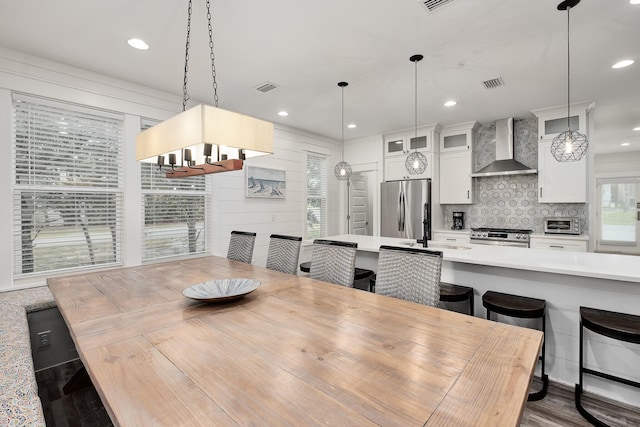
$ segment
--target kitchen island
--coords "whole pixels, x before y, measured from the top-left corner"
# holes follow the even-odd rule
[[[476,295],[475,314],[483,318],[486,313],[481,300],[482,293],[490,290],[547,300],[546,370],[551,380],[572,386],[578,381],[579,329],[579,307],[583,306],[640,315],[640,257],[633,256],[466,244],[429,241],[427,249],[443,251],[442,281],[473,287]],[[636,381],[640,381],[640,371],[636,368],[640,362],[640,346],[613,341],[586,331],[586,361],[594,367],[616,375],[629,376]],[[422,247],[409,239],[353,235],[339,235],[326,237],[333,240],[358,242],[358,267],[376,270],[379,245]],[[640,400],[640,392],[636,389],[595,378],[587,377],[585,390],[636,406]],[[524,326],[536,326],[530,320],[502,318],[500,320]],[[301,261],[310,256],[310,241],[305,241]]]

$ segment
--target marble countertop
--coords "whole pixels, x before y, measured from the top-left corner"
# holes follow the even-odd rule
[[[484,245],[460,244],[441,241],[429,241],[429,249],[443,252],[443,259],[446,261],[491,266],[570,275],[640,283],[640,257],[629,255],[606,254],[586,252],[558,251],[553,250]],[[375,236],[347,235],[326,236],[326,239],[358,243],[358,250],[372,252],[378,252],[380,245],[407,247],[412,243],[418,248],[422,247],[413,240]],[[313,241],[304,241],[304,245],[310,245]]]

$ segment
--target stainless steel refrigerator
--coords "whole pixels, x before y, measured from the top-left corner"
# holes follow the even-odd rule
[[[390,181],[381,183],[381,236],[421,240],[426,234],[427,240],[431,240],[431,179],[420,179],[418,180],[408,180]]]

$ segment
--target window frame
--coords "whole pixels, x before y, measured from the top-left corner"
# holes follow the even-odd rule
[[[311,152],[307,152],[306,165],[307,178],[305,196],[306,205],[305,212],[305,239],[323,238],[327,236],[327,219],[328,211],[327,207],[328,195],[328,156],[319,153]],[[310,234],[310,214],[314,215],[310,210],[311,208],[309,203],[311,200],[315,201],[319,201],[319,207],[315,208],[320,210],[318,222],[319,226],[319,233]],[[318,194],[310,194],[310,181],[313,164],[311,162],[317,163],[319,185]]]
[[[124,114],[47,98],[13,92],[11,96],[11,108],[12,122],[11,139],[13,177],[11,188],[13,202],[12,263],[13,277],[17,279],[123,265],[124,203],[124,191],[121,171],[124,163]],[[85,243],[87,248],[77,248]]]

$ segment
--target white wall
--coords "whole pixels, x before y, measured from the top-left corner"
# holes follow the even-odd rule
[[[593,175],[594,179],[603,178],[636,177],[640,177],[640,151],[632,151],[634,152],[609,154],[599,154],[594,156],[594,162]],[[595,188],[595,181],[593,185]]]
[[[181,97],[6,49],[0,47],[0,154],[5,160],[0,187],[0,198],[6,202],[0,205],[0,213],[5,220],[0,223],[0,291],[43,285],[50,274],[14,280],[12,269],[13,250],[12,201],[13,170],[10,160],[12,156],[12,128],[11,93],[15,91],[117,112],[125,113],[125,163],[123,172],[125,209],[123,253],[125,266],[139,265],[141,261],[142,245],[141,197],[139,164],[135,160],[135,140],[141,117],[163,120],[172,116],[181,110]],[[305,229],[306,153],[310,151],[326,155],[328,159],[328,235],[340,232],[340,191],[337,180],[333,179],[333,167],[341,158],[340,142],[287,127],[275,126],[274,155],[247,160],[247,164],[286,170],[287,176],[287,197],[283,200],[245,199],[244,171],[208,175],[211,192],[211,219],[207,236],[209,253],[226,256],[229,232],[233,230],[256,231],[258,235],[253,264],[264,265],[269,235],[275,233],[304,236]]]

